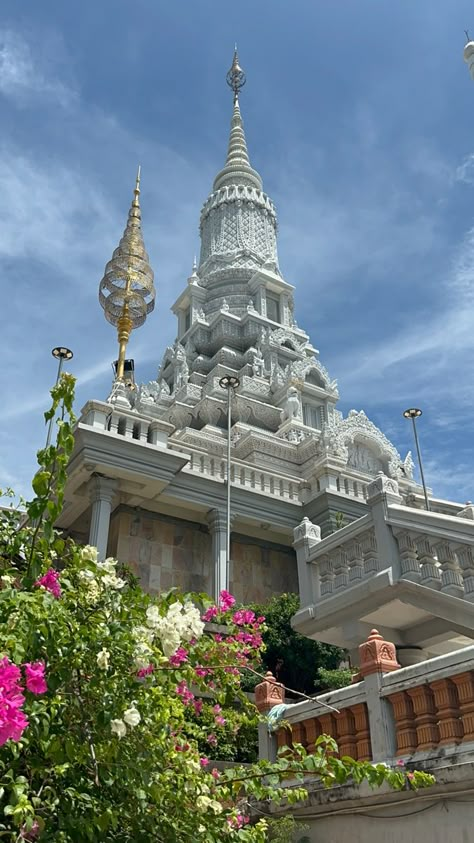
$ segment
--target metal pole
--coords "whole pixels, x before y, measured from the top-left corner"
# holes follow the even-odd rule
[[[410,408],[403,413],[405,418],[410,418],[412,422],[414,436],[417,455],[420,472],[424,494],[426,510],[430,512],[430,508],[425,480],[422,460],[415,420],[422,415],[422,411],[417,408]]]
[[[227,390],[227,455],[226,478],[226,576],[225,589],[229,591],[230,581],[230,557],[231,535],[231,439],[232,417],[232,396],[235,389],[240,385],[240,381],[236,376],[226,375],[219,380],[219,384],[222,388]]]
[[[52,354],[58,361],[58,368],[55,386],[57,386],[59,382],[62,370],[64,360],[66,359],[70,360],[73,356],[73,352],[71,350],[64,347],[57,347],[52,350]],[[51,442],[54,417],[50,419],[47,433],[46,448],[48,448]]]
[[[413,416],[412,421],[415,441],[420,472],[423,488],[426,508],[428,512],[430,509],[425,480],[424,475],[423,466],[420,449],[417,431],[416,426],[415,418]]]
[[[232,398],[233,387],[229,386],[228,390],[227,413],[228,417],[227,436],[227,498],[226,521],[226,576],[225,589],[229,591],[230,581],[230,549],[231,527],[231,434],[232,420],[231,416],[232,406],[231,402]]]

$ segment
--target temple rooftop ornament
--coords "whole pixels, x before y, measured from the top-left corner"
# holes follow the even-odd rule
[[[125,355],[128,342],[132,330],[143,325],[148,314],[154,309],[155,301],[154,274],[146,251],[141,229],[141,212],[139,200],[140,188],[140,167],[138,167],[133,199],[131,204],[125,229],[119,244],[107,265],[99,286],[99,300],[108,322],[117,327],[119,352],[116,368],[115,384],[124,386]]]
[[[227,74],[226,79],[227,83],[234,93],[234,104],[238,99],[239,92],[246,82],[246,76],[239,64],[239,61],[237,49],[237,45],[235,45],[234,55],[232,65]]]

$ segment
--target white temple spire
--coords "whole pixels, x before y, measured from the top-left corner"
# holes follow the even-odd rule
[[[232,65],[227,74],[226,79],[234,94],[234,103],[227,156],[225,166],[217,175],[214,181],[213,190],[217,191],[223,186],[233,184],[248,184],[261,190],[263,186],[261,177],[251,166],[247,146],[239,101],[239,92],[247,80],[239,62],[237,49],[235,49]]]

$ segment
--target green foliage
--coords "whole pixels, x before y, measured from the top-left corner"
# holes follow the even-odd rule
[[[333,669],[319,668],[318,673],[319,680],[322,690],[334,690],[349,686],[352,681],[353,673],[349,668]]]
[[[267,834],[268,840],[274,843],[309,843],[309,837],[300,837],[300,834],[306,830],[307,826],[295,820],[290,814],[282,818],[269,821]]]
[[[309,694],[313,694],[320,689],[320,683],[317,678],[319,668],[330,670],[336,669],[344,655],[344,651],[336,647],[311,640],[294,631],[291,625],[291,618],[299,609],[299,596],[291,593],[274,597],[267,604],[253,607],[257,613],[266,617],[266,629],[263,633],[264,649],[262,653],[262,663],[265,670],[270,670],[286,687]],[[253,679],[246,684],[249,689],[255,685],[257,680]]]
[[[38,452],[40,467],[33,483],[35,498],[27,507],[27,522],[11,511],[0,516],[0,656],[17,665],[43,661],[48,687],[46,693],[25,690],[24,711],[30,722],[19,739],[9,739],[0,746],[0,837],[12,843],[39,838],[42,843],[147,843],[152,840],[162,843],[223,843],[265,843],[269,824],[263,819],[246,823],[256,800],[263,806],[284,798],[289,806],[305,798],[304,775],[318,777],[324,786],[365,780],[375,787],[386,781],[397,788],[430,784],[430,777],[420,773],[411,781],[399,770],[328,755],[336,746],[331,739],[320,738],[311,757],[299,746],[273,763],[262,761],[245,767],[236,766],[214,775],[201,758],[208,747],[214,751],[209,732],[211,724],[217,748],[252,727],[256,712],[240,689],[239,670],[243,660],[234,637],[220,643],[213,635],[202,634],[202,622],[190,596],[170,592],[153,598],[143,593],[127,570],[117,571],[115,560],[98,561],[95,548],[82,548],[53,530],[63,501],[66,467],[73,447],[72,424],[73,379],[65,374],[52,392],[53,405],[45,420],[58,414],[58,443]],[[192,689],[210,699],[201,718],[189,716],[195,700]],[[301,657],[301,673],[309,667],[314,676],[315,660],[304,660],[303,638],[298,651],[291,650],[293,663]],[[60,584],[60,595],[37,581],[47,574]],[[294,599],[287,595],[284,603],[287,619],[295,610]],[[216,723],[215,705],[226,709],[225,723]],[[181,660],[173,661],[178,645],[187,651]],[[287,789],[283,784],[289,776],[296,784]],[[285,626],[277,626],[275,642]],[[150,669],[145,676],[138,673],[147,665]],[[207,605],[205,595],[194,598]],[[237,700],[231,716],[226,711]]]

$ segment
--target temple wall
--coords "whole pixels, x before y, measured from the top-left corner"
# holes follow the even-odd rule
[[[213,570],[211,537],[206,528],[199,524],[152,513],[119,510],[111,518],[111,536],[115,535],[115,547],[110,543],[109,552],[121,561],[127,563],[140,579],[142,587],[149,592],[154,593],[176,587],[184,591],[211,592]]]
[[[265,603],[275,594],[298,591],[298,582],[296,562],[296,556],[292,548],[278,545],[236,534],[231,543],[231,591],[239,602],[246,603],[254,602]]]
[[[150,512],[120,508],[112,514],[109,535],[108,554],[129,565],[139,578],[143,588],[151,593],[176,587],[184,591],[213,593],[214,565],[212,551],[212,538],[206,526],[201,524]],[[285,592],[298,592],[296,557],[292,548],[237,534],[231,542],[231,591],[240,603],[265,602],[274,595]]]

